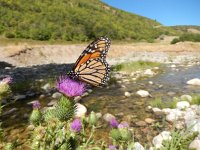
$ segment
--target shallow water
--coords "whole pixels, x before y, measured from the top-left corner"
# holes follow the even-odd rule
[[[165,66],[162,68],[163,72],[153,77],[149,78],[144,78],[136,81],[132,81],[127,83],[118,84],[111,86],[108,88],[95,88],[93,93],[92,93],[87,97],[83,98],[81,101],[88,109],[90,111],[100,112],[103,114],[110,113],[116,116],[119,121],[126,120],[130,117],[130,123],[133,128],[138,128],[134,131],[138,133],[135,138],[141,140],[139,141],[143,143],[151,141],[153,136],[154,136],[158,133],[152,131],[155,130],[151,127],[138,127],[135,123],[142,120],[146,118],[151,118],[155,119],[155,116],[151,112],[147,111],[147,107],[149,104],[149,102],[157,97],[161,97],[165,101],[170,101],[175,96],[180,96],[184,94],[190,94],[200,93],[200,86],[189,86],[185,83],[189,80],[195,78],[200,78],[200,66],[193,66],[188,68],[180,66],[175,69]],[[31,113],[32,107],[27,105],[28,100],[24,101],[16,102],[14,105],[18,110],[13,114],[2,117],[4,127],[7,131],[7,135],[12,135],[12,130],[10,129],[23,128],[28,122],[27,115]],[[135,94],[137,90],[141,90],[140,89],[149,91],[152,97],[145,98],[141,98]],[[107,134],[107,129],[104,129],[98,136],[103,138]],[[124,94],[125,91],[129,91],[133,95],[130,97],[125,97]],[[41,100],[44,107],[50,100]],[[26,136],[25,130],[21,130],[19,131],[22,136]],[[5,110],[13,109],[13,105],[8,106]],[[154,83],[153,85],[149,84],[149,80]],[[159,121],[163,121],[161,117]],[[28,101],[32,101],[32,99]]]

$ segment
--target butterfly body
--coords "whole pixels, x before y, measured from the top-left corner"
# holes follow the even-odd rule
[[[78,59],[75,64],[71,71],[68,73],[69,77],[76,80],[80,80],[90,84],[94,86],[99,86],[104,85],[109,78],[110,68],[107,62],[106,61],[106,56],[111,43],[111,41],[106,37],[101,37],[91,43],[83,52]]]

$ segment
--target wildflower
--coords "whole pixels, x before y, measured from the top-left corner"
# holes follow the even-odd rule
[[[128,128],[129,126],[127,122],[124,121],[122,122],[118,125],[118,128]]]
[[[69,97],[79,96],[83,94],[86,88],[85,87],[85,83],[78,81],[73,80],[68,77],[61,76],[57,82],[56,85],[57,89],[62,93]]]
[[[71,124],[70,126],[72,131],[76,132],[80,132],[80,131],[82,127],[81,121],[79,119],[75,119]]]
[[[1,83],[9,84],[12,83],[12,79],[13,80],[11,76],[8,76],[2,80]]]
[[[34,102],[32,107],[34,108],[32,109],[39,109],[41,106],[40,102],[38,100]]]
[[[115,150],[120,148],[118,146],[110,145],[109,146],[109,150]]]
[[[113,117],[110,121],[110,126],[114,128],[117,128],[119,124],[117,120],[114,118]]]

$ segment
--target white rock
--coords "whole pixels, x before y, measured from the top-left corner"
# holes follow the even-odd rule
[[[180,98],[182,99],[180,100],[187,101],[191,102],[192,100],[192,96],[188,95],[182,95]]]
[[[176,107],[181,110],[184,109],[188,108],[190,105],[188,101],[179,101],[181,102],[177,102]]]
[[[83,105],[79,103],[76,103],[77,109],[75,115],[76,117],[80,117],[85,116],[86,112],[87,112],[87,108]]]
[[[170,132],[166,131],[161,132],[159,135],[158,135],[155,137],[154,137],[152,142],[156,148],[161,148],[162,146],[162,141],[165,140],[171,140]]]
[[[115,118],[115,116],[109,113],[107,113],[103,115],[103,119],[108,122],[111,122],[109,121],[113,118]]]
[[[148,83],[152,85],[153,83],[153,81],[149,81]]]
[[[145,150],[143,146],[138,142],[136,142],[134,143],[134,147],[135,149],[133,150]]]
[[[130,92],[126,92],[123,94],[127,97],[130,97],[131,95],[131,93]]]
[[[63,95],[61,93],[57,92],[55,92],[52,96],[52,98],[58,99]]]
[[[169,67],[174,68],[177,66],[175,65],[174,64]]]
[[[42,87],[41,87],[44,91],[49,92],[51,89],[51,87],[49,83],[46,84]]]
[[[149,92],[144,90],[140,90],[136,92],[136,94],[142,97],[146,97],[150,96]]]
[[[150,110],[152,109],[152,106],[150,106],[146,107]]]
[[[193,149],[191,148],[198,150],[200,150],[200,140],[195,140],[191,142],[189,146],[190,149]]]
[[[89,93],[88,92],[84,92],[82,95],[82,97],[85,97],[89,95]]]
[[[157,108],[152,108],[152,109],[154,113],[161,112],[161,109]]]
[[[81,96],[76,96],[75,98],[74,96],[74,101],[77,102],[79,102],[81,100]]]
[[[48,106],[55,106],[57,104],[57,100],[54,99],[50,101],[47,105]]]
[[[162,109],[162,112],[166,113],[164,114],[169,114],[171,110],[170,108],[166,108]]]
[[[88,89],[87,91],[88,93],[92,93],[94,91],[92,89]]]
[[[170,113],[166,116],[166,120],[170,122],[174,122],[175,121],[183,118],[184,116],[184,112],[181,111],[177,109],[171,109]]]
[[[160,68],[158,67],[154,67],[155,70],[158,70]]]
[[[196,85],[200,86],[200,79],[199,78],[196,78],[192,79],[188,81],[187,80],[187,84],[192,85]]]
[[[185,113],[184,117],[185,121],[187,121],[192,120],[196,118],[196,112],[190,108],[188,108]]]
[[[200,119],[193,119],[191,120],[187,120],[185,121],[187,128],[190,128],[192,132],[193,130],[194,132],[197,131],[199,132],[200,130]]]
[[[148,69],[144,71],[144,75],[152,76],[156,73],[154,72],[150,69]]]

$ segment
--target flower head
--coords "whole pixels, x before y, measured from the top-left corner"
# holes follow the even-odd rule
[[[79,96],[83,94],[86,88],[85,87],[86,84],[82,82],[73,80],[68,77],[62,76],[61,76],[57,82],[56,85],[57,89],[62,93],[69,97]]]
[[[124,121],[122,122],[118,125],[118,128],[128,128],[129,126],[127,122]]]
[[[82,124],[80,120],[79,119],[75,119],[71,124],[70,126],[72,131],[76,132],[80,132],[81,128],[82,128]]]
[[[35,101],[33,104],[33,109],[38,109],[42,106],[41,105],[39,101]]]
[[[13,80],[11,76],[8,76],[5,78],[0,82],[4,82],[2,83],[8,84],[12,83],[12,79]]]
[[[110,126],[114,128],[117,128],[119,124],[117,120],[114,118],[113,117],[110,121]]]
[[[109,150],[115,150],[119,148],[118,146],[110,145],[109,146]]]

